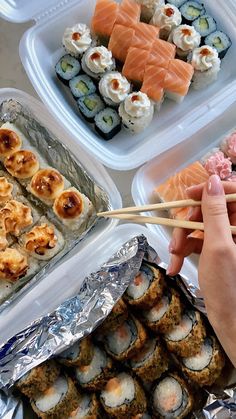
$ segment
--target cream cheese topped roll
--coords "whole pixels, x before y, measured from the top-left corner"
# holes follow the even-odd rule
[[[171,32],[169,41],[170,40],[176,45],[177,49],[177,55],[181,57],[182,56],[186,56],[192,51],[196,48],[199,47],[201,41],[201,37],[199,33],[196,31],[194,27],[187,25],[180,25]]]
[[[82,60],[82,67],[85,72],[92,77],[97,77],[98,75],[102,75],[106,72],[112,70],[114,67],[114,60],[112,57],[112,53],[107,48],[103,46],[98,46],[100,47],[93,47],[88,49],[85,53]]]
[[[130,84],[126,78],[121,73],[117,72],[111,72],[106,74],[101,78],[101,79],[99,83],[99,90],[105,101],[110,105],[115,104],[119,105],[118,104],[125,100],[130,91]]]
[[[89,28],[86,24],[80,23],[78,23],[74,25],[74,26],[66,28],[63,37],[63,44],[67,52],[71,54],[73,56],[78,57],[84,53],[91,45],[92,44],[92,40],[91,33]]]
[[[192,53],[191,63],[193,66],[195,70],[200,71],[202,72],[207,71],[213,67],[220,67],[221,60],[220,60],[218,56],[218,52],[214,48],[205,45],[198,48],[195,48]]]
[[[131,116],[137,118],[145,116],[150,110],[152,106],[150,100],[146,94],[141,92],[133,92],[125,99],[124,106],[125,111]]]
[[[156,8],[155,12],[151,21],[151,24],[155,25],[161,29],[160,36],[162,38],[167,39],[167,38],[172,30],[180,25],[182,21],[182,17],[180,12],[178,8],[171,4],[166,4],[164,5]]]

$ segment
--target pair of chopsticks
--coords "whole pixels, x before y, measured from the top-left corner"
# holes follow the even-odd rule
[[[190,199],[185,200],[173,201],[147,205],[136,207],[129,207],[110,211],[97,213],[97,216],[101,217],[116,218],[122,220],[131,221],[140,224],[154,224],[172,227],[178,227],[186,229],[197,230],[204,231],[204,224],[201,222],[165,218],[153,216],[146,216],[136,215],[136,213],[157,210],[164,210],[176,208],[195,207],[201,206],[201,201],[197,201]],[[236,202],[236,194],[227,194],[226,199],[227,203]],[[236,226],[231,226],[231,232],[236,234]]]

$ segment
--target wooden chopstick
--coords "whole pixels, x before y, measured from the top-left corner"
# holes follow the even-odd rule
[[[106,216],[118,214],[123,214],[136,213],[157,210],[165,210],[175,208],[194,207],[201,206],[201,201],[196,201],[192,199],[188,199],[184,200],[174,201],[147,205],[123,208],[105,212],[101,212],[96,215],[101,216]],[[236,202],[236,194],[229,194],[225,196],[228,203],[232,202]]]

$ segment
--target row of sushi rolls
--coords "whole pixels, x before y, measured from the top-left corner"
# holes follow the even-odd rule
[[[0,128],[0,302],[4,300],[11,292],[14,286],[21,280],[29,279],[34,275],[50,260],[65,247],[65,231],[77,230],[90,215],[93,207],[89,199],[77,189],[55,168],[49,167],[47,163],[30,144],[30,139],[25,137],[15,124],[6,121]],[[54,217],[56,225],[50,220]]]
[[[199,403],[203,386],[208,387],[220,379],[225,362],[225,356],[212,330],[201,313],[191,305],[174,280],[166,276],[165,271],[157,265],[143,261],[138,273],[134,275],[127,289],[103,323],[91,334],[78,341],[55,357],[32,369],[15,383],[15,392],[20,392],[21,397],[27,396],[34,411],[38,417],[45,419],[63,419],[130,418],[134,419],[165,418],[169,419],[191,417],[191,413]]]
[[[110,140],[120,131],[122,126],[131,133],[138,134],[150,125],[155,111],[159,112],[165,97],[180,103],[189,92],[190,84],[195,89],[204,89],[210,84],[216,81],[221,67],[221,61],[232,44],[228,34],[218,30],[214,17],[207,13],[205,6],[198,1],[171,0],[167,3],[163,0],[122,0],[120,4],[113,0],[97,0],[90,27],[80,22],[66,28],[63,36],[62,43],[66,53],[57,63],[55,68],[57,76],[64,84],[69,85],[70,90],[77,103],[81,115],[94,126],[99,135],[106,140]]]

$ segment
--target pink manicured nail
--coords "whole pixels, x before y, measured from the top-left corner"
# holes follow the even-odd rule
[[[175,249],[176,243],[175,239],[173,238],[172,238],[169,244],[169,253],[173,253]]]
[[[208,195],[213,196],[219,195],[223,195],[224,193],[224,191],[222,183],[220,177],[217,175],[211,175],[209,179],[207,185],[207,191]]]
[[[172,270],[173,266],[172,259],[170,259],[169,264],[167,268],[166,273],[167,275],[171,275]]]

